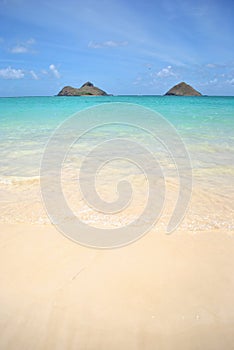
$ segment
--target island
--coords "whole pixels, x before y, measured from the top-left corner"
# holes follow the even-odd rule
[[[171,96],[169,95],[178,96],[202,96],[202,94],[196,90],[191,86],[185,83],[186,82],[181,82],[170,89],[165,95],[166,96]]]
[[[84,84],[79,88],[75,88],[70,86],[66,86],[59,92],[57,96],[108,96],[108,94],[104,91],[99,88],[94,86],[91,82],[87,82]]]

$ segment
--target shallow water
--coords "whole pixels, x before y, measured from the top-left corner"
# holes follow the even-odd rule
[[[193,194],[190,207],[181,227],[192,231],[217,228],[223,228],[229,231],[233,231],[233,218],[234,132],[234,97],[190,97],[154,96],[109,96],[105,97],[44,97],[0,98],[0,168],[1,222],[21,222],[44,223],[49,222],[41,202],[39,182],[40,164],[45,146],[54,130],[58,126],[71,115],[86,108],[104,103],[123,102],[132,103],[150,108],[159,113],[172,124],[183,141],[190,155],[193,173]],[[176,194],[178,183],[174,165],[164,148],[157,144],[148,136],[140,134],[133,128],[111,126],[94,130],[72,147],[63,165],[64,186],[68,201],[73,207],[74,212],[84,220],[95,225],[108,224],[114,227],[134,219],[143,204],[143,198],[146,192],[141,173],[137,167],[130,166],[127,162],[110,164],[100,183],[100,194],[107,200],[111,201],[115,195],[113,191],[113,182],[121,178],[131,178],[137,193],[134,205],[126,212],[122,212],[115,216],[106,216],[102,214],[93,212],[82,200],[78,191],[76,195],[77,180],[79,168],[84,157],[96,142],[103,141],[112,137],[126,137],[149,145],[164,171],[168,192],[167,205],[157,229],[163,228],[170,215],[172,202],[176,200]],[[150,131],[153,126],[146,120],[146,126]],[[69,136],[64,134],[61,143]]]

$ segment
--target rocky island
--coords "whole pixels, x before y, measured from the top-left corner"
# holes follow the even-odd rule
[[[196,90],[191,86],[185,83],[186,82],[181,82],[170,89],[165,95],[183,96],[202,96],[202,94]]]
[[[104,91],[99,88],[94,86],[91,82],[87,82],[84,84],[79,88],[75,88],[70,86],[66,86],[59,92],[57,96],[93,96],[108,96],[108,94]]]

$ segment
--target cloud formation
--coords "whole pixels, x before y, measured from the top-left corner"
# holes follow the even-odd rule
[[[9,66],[9,67],[1,69],[0,70],[0,78],[7,79],[20,79],[24,78],[25,75],[22,69],[18,69],[12,68]]]
[[[126,41],[116,41],[108,40],[110,41],[99,42],[99,43],[92,41],[89,42],[88,47],[91,48],[95,49],[106,48],[111,48],[127,46],[128,44],[128,42]]]
[[[59,79],[61,75],[60,74],[58,70],[54,64],[51,64],[49,67],[50,70],[54,76],[55,77]]]
[[[22,43],[18,44],[17,45],[12,47],[9,51],[14,54],[33,53],[32,47],[35,43],[35,39],[31,38],[26,41]]]
[[[32,70],[29,71],[29,72],[33,78],[34,80],[38,80],[39,78],[37,74]]]
[[[234,85],[234,78],[233,78],[229,80],[227,80],[228,85],[229,84]]]
[[[177,75],[173,72],[172,67],[173,66],[168,65],[170,66],[166,66],[168,67],[161,69],[158,73],[157,71],[156,75],[161,78],[173,76],[175,76]]]
[[[18,54],[22,53],[26,53],[28,52],[28,48],[27,48],[23,46],[18,45],[10,49],[10,52],[13,53],[17,54],[20,53]]]

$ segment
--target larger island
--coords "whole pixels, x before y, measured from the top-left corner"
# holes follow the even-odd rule
[[[100,96],[108,96],[108,94],[106,92],[99,88],[95,86],[90,82],[87,82],[80,87],[81,88],[76,88],[69,86],[65,86],[58,94],[58,96]]]

